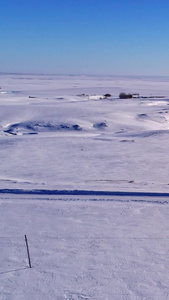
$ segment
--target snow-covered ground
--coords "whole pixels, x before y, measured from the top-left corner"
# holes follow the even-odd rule
[[[1,278],[0,299],[6,300],[35,299],[111,299],[115,300],[128,299],[169,299],[169,254],[168,247],[169,213],[168,209],[169,197],[168,158],[169,138],[169,78],[136,78],[80,76],[18,75],[0,74],[0,154],[1,158],[0,173],[0,205],[1,209],[0,230],[0,274]],[[120,92],[137,93],[150,98],[127,99],[123,100],[118,97]],[[32,262],[32,269],[28,268],[24,235],[27,234]],[[111,93],[111,98],[103,99],[105,93]]]

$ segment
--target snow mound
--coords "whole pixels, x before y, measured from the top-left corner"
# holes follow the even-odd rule
[[[59,123],[47,121],[48,122],[42,121],[30,121],[26,122],[23,122],[11,124],[7,126],[4,130],[4,132],[15,135],[33,134],[37,134],[43,132],[47,132],[66,131],[68,130],[79,131],[83,129],[77,124],[63,123]]]
[[[138,114],[138,118],[141,119],[149,119],[149,116],[145,113],[140,113],[142,114]]]
[[[142,138],[147,137],[156,136],[160,135],[169,134],[169,130],[149,130],[151,131],[147,131],[131,134],[130,137],[144,137]]]
[[[94,122],[93,127],[99,129],[103,129],[107,127],[107,126],[106,122],[97,122],[99,123],[95,123]]]

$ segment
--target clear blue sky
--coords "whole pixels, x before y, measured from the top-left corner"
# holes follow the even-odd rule
[[[40,0],[0,0],[0,72],[50,73],[63,74],[124,75],[169,75],[169,1],[165,0]]]

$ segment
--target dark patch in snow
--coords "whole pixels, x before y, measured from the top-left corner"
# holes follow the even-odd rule
[[[107,141],[108,142],[113,140],[111,138],[107,138],[103,137],[104,138],[98,137],[94,138],[94,140],[96,140],[105,141],[103,142]]]
[[[124,129],[120,129],[122,130],[115,132],[115,134],[119,134],[127,132],[128,131]]]
[[[131,137],[144,137],[142,138],[147,137],[156,136],[158,135],[169,134],[169,130],[156,130],[152,131],[148,131],[132,134],[128,135]]]
[[[125,139],[120,141],[121,142],[127,143],[125,142],[132,143],[136,141],[134,140],[129,140]]]
[[[149,119],[149,116],[145,113],[141,113],[143,114],[139,114],[136,116],[140,119]]]
[[[99,129],[103,129],[107,127],[107,126],[106,122],[97,122],[99,123],[95,123],[94,122],[93,127]]]
[[[11,91],[11,93],[15,94],[19,94],[23,92],[19,91]]]
[[[26,122],[16,123],[9,125],[5,130],[4,128],[4,132],[15,135],[20,134],[26,135],[27,134],[36,134],[40,132],[52,132],[64,130],[68,130],[79,131],[83,129],[77,124],[64,123],[46,122],[42,121],[36,122],[37,121],[33,121],[31,122]]]
[[[36,132],[32,132],[28,133],[23,133],[23,135],[35,135],[39,133]],[[16,134],[15,133],[15,135],[16,135]]]

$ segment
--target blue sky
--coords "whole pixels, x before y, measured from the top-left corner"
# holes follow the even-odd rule
[[[110,75],[169,75],[169,1],[163,0],[119,0],[117,1],[111,0],[21,0],[0,0],[0,72],[46,73],[57,74],[77,74]]]

